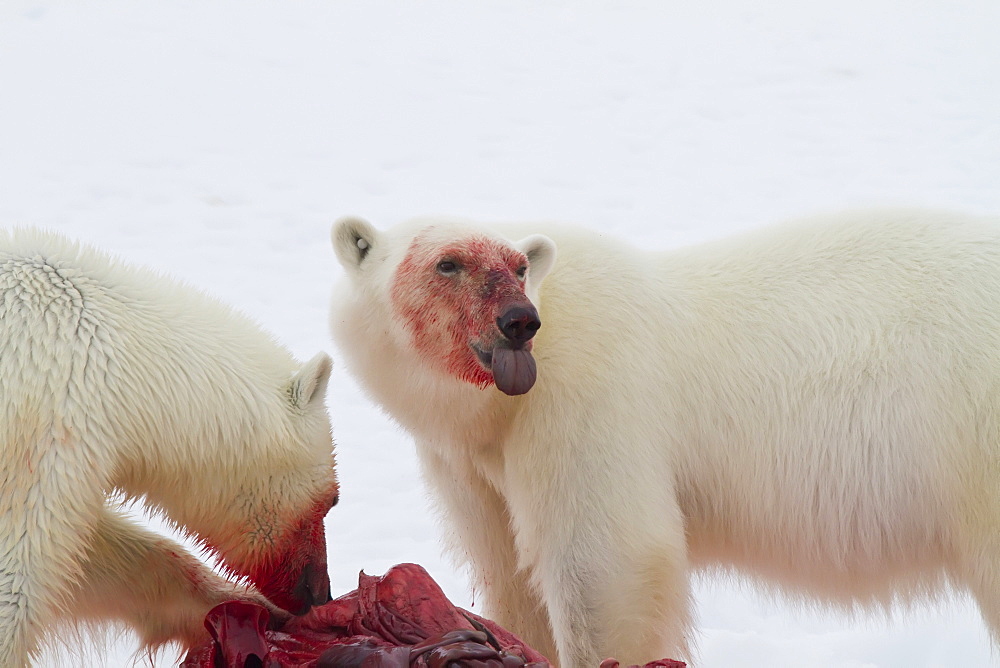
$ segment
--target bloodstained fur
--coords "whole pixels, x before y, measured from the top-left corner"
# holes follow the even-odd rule
[[[473,343],[488,353],[503,337],[496,325],[497,317],[512,304],[529,303],[517,271],[528,264],[526,256],[507,245],[484,236],[472,237],[443,245],[429,241],[423,233],[412,242],[394,277],[391,292],[391,300],[394,308],[412,337],[416,352],[448,374],[484,389],[494,382],[492,373],[481,364],[472,348]],[[437,267],[441,261],[452,261],[460,268],[455,275],[445,276],[438,272]],[[531,341],[524,348],[531,350]]]
[[[293,529],[285,533],[269,551],[271,557],[260,559],[255,555],[245,555],[240,559],[224,554],[210,543],[205,543],[208,551],[219,554],[228,570],[237,576],[247,578],[272,602],[283,609],[295,612],[302,609],[304,601],[296,599],[292,594],[306,566],[311,564],[320,574],[319,581],[326,579],[328,584],[324,519],[331,507],[331,499],[335,499],[339,490],[335,484],[332,494],[326,495],[311,508]],[[238,566],[237,562],[247,564],[243,569]]]

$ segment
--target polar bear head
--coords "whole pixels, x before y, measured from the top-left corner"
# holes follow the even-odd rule
[[[536,308],[539,284],[555,261],[555,244],[545,236],[535,235],[513,243],[486,230],[458,221],[415,221],[383,233],[359,218],[346,218],[335,223],[332,232],[334,249],[360,298],[386,306],[388,322],[383,325],[399,350],[407,351],[438,372],[484,389],[492,384],[508,395],[524,394],[533,386],[537,374],[532,353],[532,338],[542,325]]]
[[[233,507],[224,512],[233,512],[240,519],[229,526],[242,526],[245,532],[220,553],[226,566],[247,577],[273,602],[291,612],[300,613],[331,600],[327,567],[324,517],[339,500],[339,485],[336,473],[330,423],[324,401],[332,363],[326,353],[319,353],[297,371],[285,387],[283,402],[288,409],[287,421],[273,437],[273,445],[266,448],[266,456],[255,462],[244,462],[244,488]]]
[[[185,426],[197,425],[193,438],[179,432],[172,442],[181,445],[181,458],[157,462],[157,473],[144,476],[140,483],[148,504],[161,510],[175,525],[217,558],[219,568],[239,579],[251,582],[273,603],[297,615],[330,599],[324,518],[338,500],[339,492],[330,422],[324,400],[333,362],[322,352],[296,369],[285,381],[267,376],[264,382],[252,370],[201,399],[212,406],[206,419],[194,405],[185,412]],[[203,443],[211,443],[213,447],[193,450]],[[252,349],[243,349],[241,354],[252,355]],[[226,360],[235,367],[239,360]]]

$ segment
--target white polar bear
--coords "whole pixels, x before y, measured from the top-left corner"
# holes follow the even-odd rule
[[[207,637],[202,618],[217,603],[235,598],[264,602],[278,624],[290,616],[264,599],[295,612],[329,599],[323,518],[338,495],[329,420],[323,400],[331,362],[324,353],[303,366],[250,320],[202,294],[148,271],[127,267],[97,251],[37,230],[0,231],[0,546],[0,667],[26,666],[53,622],[119,620],[132,625],[150,647],[176,640],[189,646]],[[128,520],[106,498],[113,492],[146,501],[217,556],[228,571],[257,585],[235,584],[220,577],[177,544]]]
[[[348,275],[333,299],[332,330],[351,368],[378,403],[416,437],[424,472],[454,533],[454,550],[470,562],[490,614],[568,668],[593,666],[609,655],[634,664],[665,656],[691,657],[690,571],[729,566],[785,589],[849,607],[881,607],[955,586],[972,592],[995,639],[1000,639],[1000,221],[906,211],[854,214],[794,223],[671,252],[644,252],[587,231],[541,226],[500,228],[504,236],[461,222],[423,219],[383,233],[360,219],[346,219],[333,226],[333,246]],[[515,243],[527,231],[545,233]]]

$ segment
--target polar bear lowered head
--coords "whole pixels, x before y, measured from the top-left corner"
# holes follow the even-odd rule
[[[542,324],[537,313],[538,287],[555,261],[555,244],[545,236],[533,235],[513,244],[482,229],[472,228],[466,223],[412,221],[414,237],[408,248],[395,247],[367,221],[347,217],[333,226],[333,245],[338,258],[358,287],[367,290],[382,288],[389,292],[368,301],[373,306],[390,303],[393,317],[380,319],[402,355],[417,354],[427,369],[484,388],[494,385],[508,396],[528,393],[536,380],[536,364],[531,354],[532,339]],[[370,318],[380,318],[383,314],[370,313]],[[364,327],[357,334],[366,336]],[[350,330],[350,322],[341,323]]]
[[[324,400],[331,371],[331,359],[323,352],[298,367],[287,381],[268,389],[284,402],[283,418],[265,427],[262,413],[251,428],[259,433],[243,435],[248,441],[242,457],[225,449],[239,442],[218,443],[218,459],[234,458],[226,463],[228,482],[224,485],[217,483],[218,496],[210,503],[211,495],[166,502],[163,509],[177,508],[174,516],[194,515],[185,529],[220,560],[223,569],[254,584],[269,600],[296,615],[330,600],[324,518],[339,499],[339,484],[336,475],[330,424]],[[266,411],[273,417],[280,414],[277,402]]]

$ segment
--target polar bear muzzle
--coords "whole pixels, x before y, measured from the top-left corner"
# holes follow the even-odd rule
[[[526,306],[516,305],[509,308],[497,319],[497,326],[503,334],[516,348],[523,347],[537,332],[541,325],[536,309],[531,304]]]
[[[527,345],[541,326],[537,311],[532,305],[513,305],[497,318],[497,327],[512,347],[498,345],[493,348],[490,365],[496,387],[506,394],[514,396],[527,393],[535,383],[537,372],[535,361]]]

